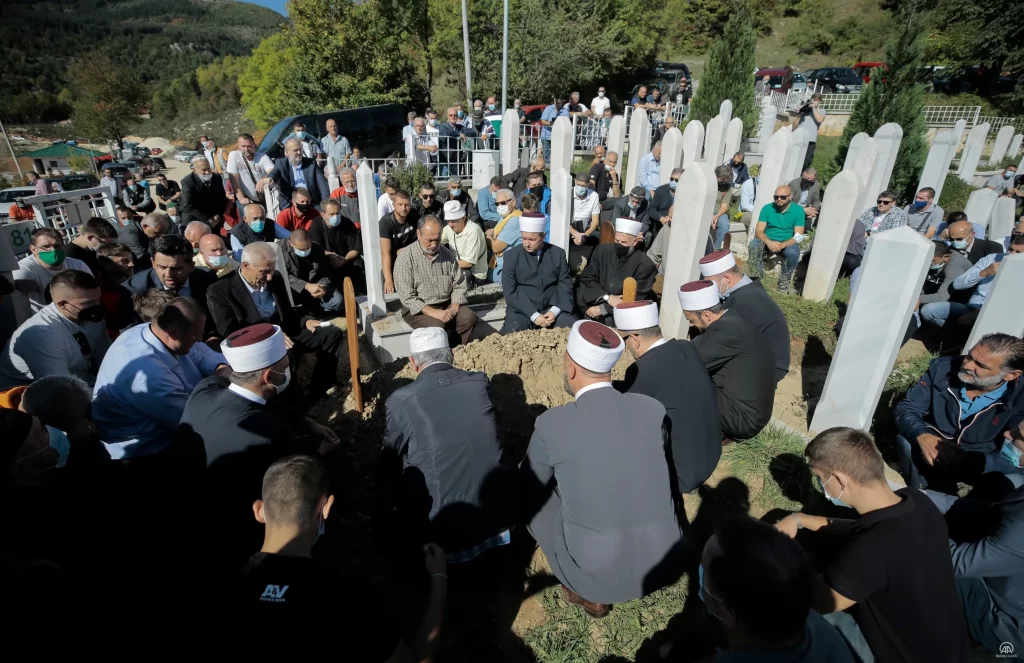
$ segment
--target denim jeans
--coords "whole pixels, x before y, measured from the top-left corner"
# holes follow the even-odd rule
[[[325,288],[327,295],[321,299],[321,308],[327,312],[338,312],[342,310],[343,306],[343,296],[342,291],[336,288],[332,285],[328,284]]]
[[[542,139],[541,140],[545,162],[550,163],[551,141],[550,139]]]
[[[730,222],[728,212],[718,217],[718,225],[713,231],[715,234],[715,239],[714,246],[715,250],[720,250],[723,246],[725,239],[729,232]]]
[[[800,256],[799,245],[794,243],[780,251],[784,259],[780,281],[780,288],[788,289],[791,278],[799,262]],[[749,258],[751,262],[754,275],[759,277],[763,275],[763,262],[766,255],[772,255],[772,252],[767,249],[761,240],[755,237],[749,244]]]
[[[874,663],[874,656],[856,620],[848,612],[841,611],[833,613],[822,615],[825,620],[836,628],[858,660],[862,663]]]
[[[955,319],[973,309],[969,305],[953,302],[935,302],[923,305],[920,309],[920,313],[923,320],[937,327],[943,327],[948,319]]]

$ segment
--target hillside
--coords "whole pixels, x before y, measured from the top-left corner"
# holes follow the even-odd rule
[[[233,0],[54,0],[39,2],[28,0],[5,0],[0,7],[0,62],[4,63],[0,84],[6,95],[4,117],[11,120],[48,121],[63,119],[67,111],[56,97],[66,84],[65,76],[69,61],[77,55],[99,50],[118,64],[129,68],[148,86],[169,81],[224,55],[249,55],[262,38],[275,32],[286,19],[270,9]]]

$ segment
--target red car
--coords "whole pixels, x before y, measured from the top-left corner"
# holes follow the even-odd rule
[[[871,79],[871,70],[877,68],[884,70],[888,69],[885,62],[858,62],[851,67],[862,79],[866,85]]]
[[[543,111],[549,104],[535,104],[531,105],[523,105],[521,108],[524,114],[523,120],[521,122],[520,126],[526,129],[521,128],[521,132],[522,136],[532,136],[535,140],[540,138],[541,127],[540,122]]]

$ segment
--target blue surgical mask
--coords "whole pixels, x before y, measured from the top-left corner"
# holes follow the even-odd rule
[[[296,256],[301,257],[307,257],[311,254],[311,249],[301,250],[293,248],[294,252]]]
[[[341,221],[341,215],[330,215],[327,220],[327,224],[331,227],[335,227],[339,225]]]
[[[459,189],[450,189],[450,194],[453,198],[457,198],[461,196],[462,192],[461,188]]]
[[[669,187],[671,191],[675,191],[677,189],[678,183],[677,181],[670,181],[669,183]]]
[[[951,240],[951,246],[958,250],[962,250],[967,248],[967,242],[966,238],[961,240]]]
[[[457,113],[458,118],[462,119],[463,117],[464,119],[465,114],[463,110],[458,110]]]
[[[229,255],[222,255],[218,256],[206,256],[206,261],[209,266],[215,268],[219,268],[224,266],[228,264],[230,257]]]
[[[574,188],[575,195],[581,198],[585,196],[589,187],[576,185]]]
[[[1021,467],[1020,463],[1022,455],[1022,451],[1015,446],[1012,441],[1004,439],[1004,440],[1001,452],[1002,457],[1007,461],[1015,468],[1019,468]]]
[[[818,479],[819,485],[824,496],[832,503],[838,506],[850,508],[848,504],[844,502],[840,499],[845,489],[841,492],[839,496],[835,497],[831,495],[825,490],[825,486],[834,476],[834,475],[825,482],[821,482],[820,477]]]
[[[496,105],[494,104],[488,104],[488,110],[493,111],[496,109]]]
[[[295,137],[301,140],[305,138],[306,132],[304,131],[296,131],[295,133]]]
[[[250,223],[250,227],[253,231],[257,233],[261,233],[264,229],[265,224],[265,220],[260,219]]]
[[[928,201],[921,201],[915,200],[913,203],[914,208],[918,210],[922,210],[923,209],[928,205]]]
[[[67,436],[63,431],[48,425],[47,427],[49,435],[49,447],[57,451],[59,455],[56,467],[60,468],[65,466],[68,459],[71,447],[70,442]]]
[[[1014,177],[1016,173],[1013,171],[1005,170],[1007,171],[1004,171],[1003,175],[1005,179],[1010,179]]]
[[[137,184],[133,184],[129,186],[133,190],[137,190],[139,187],[139,185]]]
[[[944,263],[940,263],[936,264],[931,264],[929,268],[932,271],[936,271],[941,270],[944,265]]]

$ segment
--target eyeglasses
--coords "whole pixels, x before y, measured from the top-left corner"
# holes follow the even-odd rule
[[[678,182],[679,180],[679,178],[670,178],[670,182]]]
[[[893,200],[886,200],[880,199],[876,201],[878,205],[887,205],[893,203]]]
[[[775,200],[785,200],[789,198],[791,196],[787,195],[774,195],[773,198]]]

